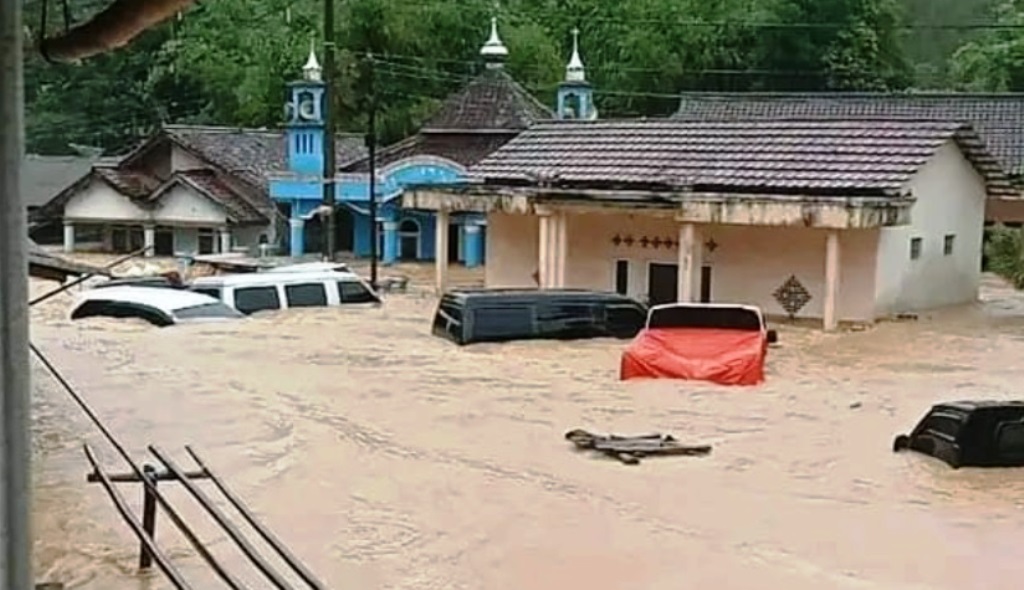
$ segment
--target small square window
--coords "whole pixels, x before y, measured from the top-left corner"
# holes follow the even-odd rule
[[[921,237],[916,237],[911,239],[910,244],[910,258],[913,260],[919,259],[922,253],[923,241]]]
[[[954,248],[955,239],[955,235],[949,234],[944,237],[944,255],[949,256],[953,254]]]

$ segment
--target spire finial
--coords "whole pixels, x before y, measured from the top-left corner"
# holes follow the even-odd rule
[[[310,45],[310,52],[307,61],[303,67],[304,79],[308,81],[322,81],[322,70],[315,53],[315,39],[311,38]]]
[[[485,59],[489,68],[497,68],[501,66],[508,54],[508,50],[499,37],[497,27],[497,16],[491,16],[491,29],[489,38],[482,48],[480,53]]]
[[[574,27],[572,31],[573,39],[573,51],[569,62],[566,67],[566,81],[573,82],[585,82],[585,69],[579,54],[578,40],[579,36],[579,29]]]

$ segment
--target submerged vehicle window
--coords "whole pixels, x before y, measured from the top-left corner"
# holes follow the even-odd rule
[[[505,306],[501,307],[483,307],[474,309],[473,339],[479,339],[505,337],[526,337],[533,336],[534,330],[534,313],[532,307],[522,306]]]
[[[1004,422],[997,427],[996,436],[997,452],[1004,456],[1019,456],[1024,455],[1024,423],[1020,422]]]
[[[218,288],[193,288],[192,291],[201,294],[210,296],[217,299],[221,299],[221,290]]]
[[[187,307],[176,310],[173,314],[180,320],[187,320],[207,318],[237,318],[242,317],[242,314],[222,303],[218,302],[211,302],[211,303]]]
[[[963,424],[963,418],[954,414],[938,412],[928,416],[922,424],[921,430],[923,434],[930,432],[944,435],[954,440],[959,433]]]
[[[118,301],[100,300],[91,300],[85,302],[74,310],[71,315],[71,319],[80,319],[97,316],[119,318],[139,318],[157,326],[166,326],[174,324],[173,319],[158,309],[145,305]]]
[[[375,295],[361,283],[356,281],[337,281],[341,303],[371,303],[380,301]]]
[[[461,325],[462,321],[462,308],[450,301],[442,301],[439,305],[435,317],[434,327],[447,328],[449,323]]]
[[[285,285],[285,291],[289,307],[294,307],[327,306],[327,295],[323,283],[308,283],[304,284]]]
[[[235,289],[235,307],[240,311],[247,314],[265,310],[274,310],[280,308],[280,303],[276,287],[271,286],[267,287],[254,287]]]

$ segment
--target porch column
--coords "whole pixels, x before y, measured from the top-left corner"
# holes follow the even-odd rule
[[[538,262],[539,288],[544,289],[552,287],[553,265],[552,239],[551,241],[552,227],[554,222],[552,217],[548,212],[538,213],[539,218],[538,245]]]
[[[465,266],[468,268],[474,268],[478,266],[482,263],[483,246],[481,231],[481,226],[473,222],[470,222],[464,226],[465,236],[464,246],[465,248]]]
[[[826,242],[825,271],[825,291],[823,305],[823,328],[827,331],[835,330],[838,326],[838,302],[840,278],[840,252],[839,231],[832,230],[827,233]]]
[[[65,221],[63,225],[63,249],[65,253],[73,253],[75,249],[75,226],[73,222]]]
[[[554,251],[554,274],[553,283],[555,287],[560,288],[566,287],[568,240],[567,228],[568,224],[568,218],[565,213],[561,213],[554,218],[555,224],[554,223],[555,233],[554,240],[555,244]]]
[[[232,236],[230,230],[227,228],[221,228],[219,231],[220,253],[228,253],[231,251],[232,243]]]
[[[385,265],[392,265],[398,260],[398,247],[399,243],[398,230],[399,225],[397,221],[385,221],[382,223],[383,229],[383,242],[382,263]]]
[[[144,255],[146,257],[151,257],[155,255],[154,248],[155,250],[155,226],[151,225],[144,225],[143,229],[144,245],[146,249]]]
[[[436,279],[436,287],[438,294],[442,294],[447,290],[448,278],[448,263],[449,235],[449,222],[450,216],[448,211],[444,210],[438,210],[435,216],[436,223],[435,236],[435,257]]]
[[[680,303],[694,302],[694,287],[698,278],[701,241],[697,229],[693,223],[685,223],[680,226],[678,242],[677,298]]]
[[[289,218],[290,234],[290,257],[298,257],[304,255],[304,220],[300,218]]]

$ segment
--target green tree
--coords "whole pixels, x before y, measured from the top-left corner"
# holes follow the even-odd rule
[[[978,39],[968,42],[955,52],[952,58],[951,68],[957,87],[964,90],[988,92],[1024,91],[1024,3],[1019,0],[1005,0],[994,9],[994,20],[1000,24],[1010,26],[988,31]]]
[[[1008,281],[1017,289],[1024,289],[1024,228],[1009,228],[1002,226],[997,226],[990,231],[989,240],[985,248],[985,253],[988,260],[989,270]]]

